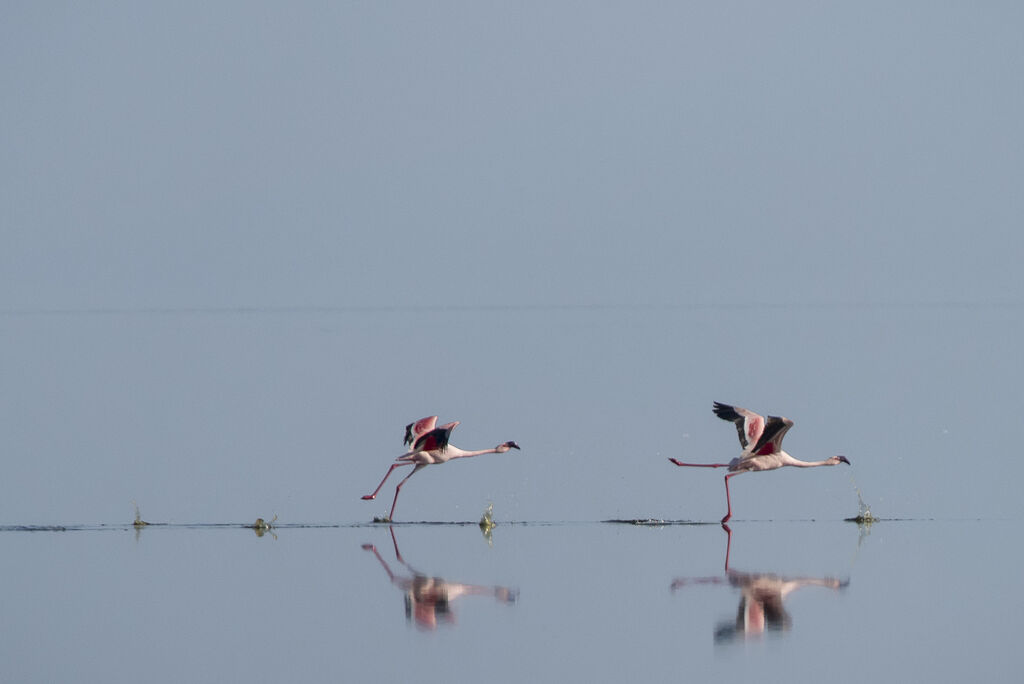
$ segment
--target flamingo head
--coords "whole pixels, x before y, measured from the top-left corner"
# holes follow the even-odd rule
[[[512,449],[520,449],[519,445],[514,441],[509,441],[499,445],[496,449],[497,453],[504,453]]]
[[[842,463],[846,463],[847,465],[851,465],[849,460],[844,456],[840,455],[833,457],[837,464],[841,462]]]

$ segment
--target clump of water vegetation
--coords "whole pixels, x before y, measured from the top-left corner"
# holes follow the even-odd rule
[[[488,506],[478,524],[485,539],[489,546],[493,546],[492,532],[496,524],[493,519],[493,503],[489,503]]]
[[[489,503],[488,506],[479,522],[480,528],[486,532],[489,531],[495,527],[495,523],[493,519],[493,503]]]
[[[258,518],[252,525],[247,526],[253,529],[258,537],[262,537],[268,530],[276,540],[276,535],[271,531],[273,528],[273,524],[279,517],[275,514],[273,518],[269,521],[265,521],[262,517]]]
[[[259,530],[266,531],[272,528],[273,524],[279,517],[275,514],[271,521],[267,522],[261,517],[256,520],[251,526],[254,529]]]
[[[392,522],[390,518],[386,516],[375,516],[371,522],[378,523],[390,523]]]

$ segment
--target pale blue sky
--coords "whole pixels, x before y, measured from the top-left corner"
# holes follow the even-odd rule
[[[1017,31],[1024,13],[1016,3],[674,3],[318,2],[50,3],[10,2],[0,26],[0,207],[0,309],[436,304],[680,304],[752,301],[1020,301],[1020,187],[1024,178],[1024,56]]]

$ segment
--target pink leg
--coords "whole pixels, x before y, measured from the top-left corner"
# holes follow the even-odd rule
[[[411,463],[406,463],[398,463],[392,464],[384,477],[372,494],[365,495],[361,497],[364,500],[374,500],[383,485],[395,468],[407,465],[411,465]]]
[[[710,468],[729,467],[729,464],[699,464],[685,463],[678,460],[670,457],[669,460],[673,463],[678,466],[689,467],[703,467]]]
[[[721,521],[722,524],[724,524],[730,520],[731,516],[731,501],[730,497],[728,483],[729,485],[729,478],[730,478],[741,473],[736,472],[726,475],[724,479],[726,492],[727,496],[727,502],[728,510],[726,515]]]
[[[668,459],[677,466],[690,467],[697,467],[712,468],[729,467],[729,464],[699,464],[685,463],[673,458]],[[731,517],[731,503],[729,498],[728,479],[734,475],[739,474],[740,473],[733,473],[725,476],[725,482],[727,498],[728,510],[727,514],[721,521],[724,525]]]
[[[427,465],[428,464],[416,464],[416,467],[397,485],[391,511],[389,515],[389,521],[393,519],[393,515],[398,496],[403,485],[414,474]]]

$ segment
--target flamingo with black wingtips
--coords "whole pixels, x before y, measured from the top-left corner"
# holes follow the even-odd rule
[[[395,468],[414,464],[414,469],[396,485],[395,495],[388,519],[392,520],[399,493],[405,482],[417,472],[428,465],[445,463],[453,459],[472,457],[492,453],[505,453],[512,449],[521,449],[515,441],[507,441],[493,448],[475,451],[466,451],[448,443],[453,429],[460,424],[458,420],[435,428],[437,416],[430,416],[406,425],[404,443],[411,446],[411,450],[396,459],[372,494],[364,495],[362,500],[373,500]]]
[[[802,467],[832,466],[842,463],[851,464],[846,457],[839,455],[820,461],[804,461],[794,458],[780,447],[784,436],[794,423],[787,418],[775,416],[764,417],[746,409],[715,402],[712,410],[719,418],[735,423],[743,450],[740,456],[725,464],[702,464],[684,463],[674,458],[668,459],[677,466],[714,468],[727,467],[730,473],[724,477],[728,510],[721,522],[725,523],[732,517],[729,491],[729,479],[741,473],[774,470],[785,466]]]

